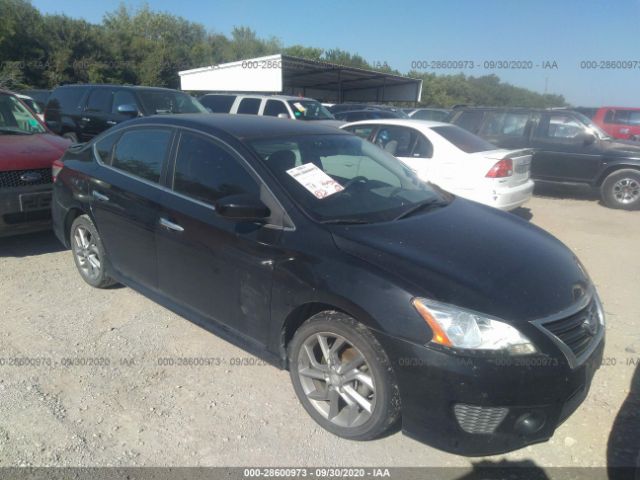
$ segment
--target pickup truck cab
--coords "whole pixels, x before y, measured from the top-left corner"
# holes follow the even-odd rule
[[[547,109],[468,107],[454,110],[448,121],[479,136],[500,147],[509,149],[530,148],[534,149],[531,166],[531,178],[536,181],[570,184],[585,184],[599,190],[603,203],[610,207],[630,210],[640,208],[640,144],[613,138],[581,113],[563,109]]]
[[[615,138],[627,140],[640,141],[640,108],[614,107],[601,107],[595,113],[591,120],[609,135]]]

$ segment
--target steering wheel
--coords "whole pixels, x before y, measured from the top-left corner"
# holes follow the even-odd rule
[[[360,175],[353,178],[346,183],[343,187],[346,190],[356,183],[365,183],[369,180],[365,177]]]

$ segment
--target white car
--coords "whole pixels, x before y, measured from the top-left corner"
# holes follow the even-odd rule
[[[380,119],[363,121],[346,124],[342,128],[370,141],[389,152],[408,166],[423,180],[431,182],[456,195],[503,210],[511,210],[521,206],[531,198],[535,183],[530,178],[531,151],[527,150],[510,150],[500,149],[484,140],[457,126],[445,123],[419,120],[397,119]]]

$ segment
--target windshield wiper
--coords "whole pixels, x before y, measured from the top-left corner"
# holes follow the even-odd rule
[[[436,207],[443,207],[449,204],[441,199],[435,198],[431,198],[433,199],[426,200],[415,205],[410,208],[395,218],[393,220],[398,220],[409,216],[421,210],[428,209]]]
[[[14,134],[23,135],[31,135],[34,133],[22,130],[18,128],[8,127],[0,127],[0,133]]]
[[[342,219],[338,218],[336,219],[330,219],[321,221],[318,223],[325,224],[366,224],[371,222],[359,219]]]

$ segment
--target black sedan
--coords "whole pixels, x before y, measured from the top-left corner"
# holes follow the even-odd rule
[[[204,327],[290,371],[293,386],[304,408],[324,428],[344,438],[365,440],[379,437],[400,425],[405,433],[439,448],[466,455],[480,455],[507,451],[550,438],[557,426],[573,412],[584,399],[601,360],[604,341],[604,314],[592,282],[574,254],[551,235],[514,216],[456,197],[422,181],[389,154],[354,135],[326,126],[243,115],[185,115],[141,118],[113,128],[87,144],[70,147],[55,174],[53,214],[56,236],[69,247],[83,280],[98,288],[121,282]]]

